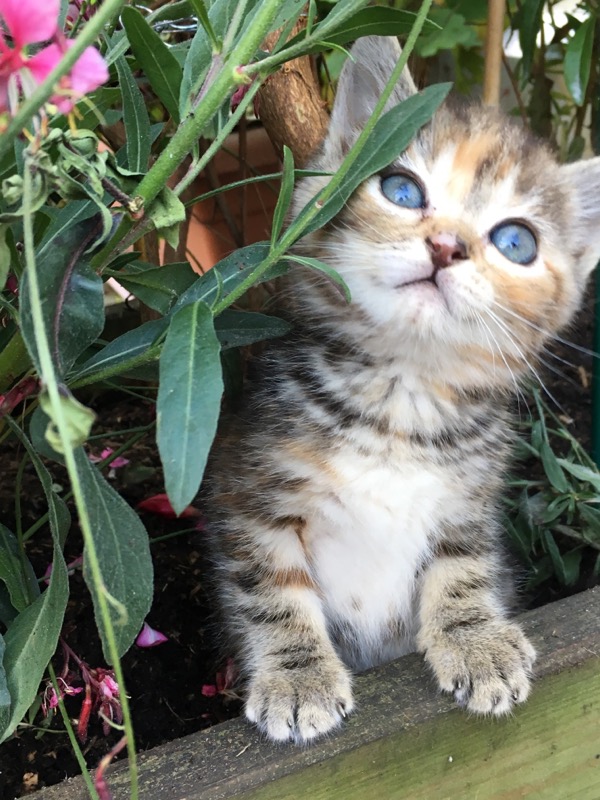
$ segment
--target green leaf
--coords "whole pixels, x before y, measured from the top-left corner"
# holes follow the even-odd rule
[[[60,377],[64,377],[78,355],[94,342],[101,332],[104,324],[104,300],[102,279],[90,268],[90,255],[88,251],[100,232],[98,218],[93,218],[64,229],[53,238],[51,247],[44,247],[43,269],[39,269],[40,292],[42,299],[42,312],[55,368]],[[43,373],[38,355],[31,312],[28,279],[22,282],[21,305],[21,321],[23,338],[38,372]]]
[[[55,535],[54,539],[53,566],[48,588],[32,603],[25,608],[10,624],[4,638],[6,648],[3,664],[6,675],[6,683],[11,699],[10,709],[0,705],[0,742],[6,740],[13,732],[34,700],[47,665],[55,651],[62,626],[68,597],[68,583],[67,570],[58,540]]]
[[[187,262],[166,264],[162,267],[154,268],[144,262],[133,262],[127,266],[126,270],[114,275],[119,283],[148,306],[162,314],[167,314],[180,295],[194,283],[198,276]]]
[[[342,25],[327,35],[328,42],[335,44],[343,45],[367,35],[394,36],[408,34],[412,28],[417,15],[415,13],[382,6],[374,6],[357,11],[342,23]],[[439,26],[431,20],[426,20],[422,30],[422,36],[428,33],[432,34],[439,30]],[[313,32],[315,36],[320,36],[321,27],[316,27]]]
[[[270,251],[270,244],[266,242],[260,242],[239,249],[223,259],[204,275],[197,279],[178,299],[170,313],[174,313],[185,306],[200,300],[211,306],[224,294],[228,293],[247,278],[264,260]],[[288,270],[285,262],[281,262],[261,277],[261,282],[268,281],[283,274]]]
[[[114,627],[118,654],[122,655],[128,650],[138,633],[151,606],[153,590],[153,570],[147,533],[137,514],[133,510],[107,482],[96,467],[91,463],[83,449],[78,449],[75,454],[77,469],[89,518],[104,588],[98,588],[91,578],[88,553],[84,550],[83,574],[93,599],[96,622],[102,642],[104,657],[111,664],[110,653],[99,607],[98,591],[104,591],[109,602],[110,612]]]
[[[115,62],[122,94],[123,110],[123,122],[125,129],[127,162],[126,167],[135,172],[143,172],[147,169],[150,152],[150,123],[144,98],[132,74],[128,64],[124,56],[120,56]]]
[[[578,503],[577,509],[582,519],[586,522],[590,529],[591,538],[597,541],[600,539],[600,510],[584,503]]]
[[[255,342],[282,336],[288,333],[291,329],[291,325],[284,320],[259,313],[227,309],[214,319],[215,330],[222,349],[249,345]]]
[[[137,61],[144,72],[154,92],[163,104],[175,123],[180,121],[178,101],[182,77],[182,71],[177,60],[160,37],[148,24],[140,12],[128,5],[121,11],[121,19],[125,28],[131,47]]]
[[[521,63],[523,78],[526,79],[530,76],[536,45],[536,40],[542,24],[542,13],[545,0],[525,0],[521,7],[519,15],[520,24],[518,26],[520,44],[523,56]]]
[[[544,440],[540,447],[540,454],[545,473],[549,481],[554,488],[560,492],[565,493],[570,491],[570,486],[560,465],[556,457],[549,444]]]
[[[94,216],[98,212],[95,204],[88,200],[77,200],[69,202],[60,209],[53,207],[44,207],[44,213],[50,217],[50,223],[45,231],[42,239],[36,249],[36,259],[45,258],[57,246],[61,246],[62,237],[68,235],[69,229],[77,224]]]
[[[77,370],[72,378],[73,382],[97,373],[118,368],[121,373],[130,368],[131,361],[144,354],[156,341],[168,326],[168,320],[163,319],[149,321],[115,339],[88,360]]]
[[[583,22],[568,43],[566,48],[564,60],[564,76],[567,87],[576,105],[581,107],[584,103],[591,70],[591,62],[596,21],[595,17],[591,16]]]
[[[280,235],[290,203],[294,186],[294,160],[292,152],[285,144],[283,147],[283,165],[282,180],[279,195],[273,217],[271,240],[274,244]]]
[[[561,467],[579,480],[590,483],[596,490],[600,492],[600,472],[580,464],[577,464],[562,458],[557,458],[558,463]]]
[[[165,487],[175,512],[179,515],[193,499],[199,488],[208,455],[216,430],[223,387],[220,358],[220,345],[214,330],[212,314],[209,307],[201,300],[183,308],[173,316],[160,359],[160,383],[157,401],[157,440],[164,471]]]
[[[0,292],[4,287],[10,270],[12,258],[11,254],[11,250],[6,240],[6,235],[11,227],[6,224],[0,224]]]
[[[206,7],[203,0],[190,0],[195,16],[197,17],[212,43],[215,52],[220,52],[222,44],[212,27]]]
[[[19,545],[16,537],[10,530],[0,523],[0,581],[4,582],[8,590],[12,606],[20,613],[29,603],[31,597],[36,597],[39,593],[39,589],[34,571],[29,561],[26,557],[21,558],[19,552]]]
[[[449,9],[432,9],[432,15],[439,25],[439,29],[426,35],[421,35],[417,43],[416,48],[419,55],[425,58],[431,57],[444,50],[451,50],[458,46],[465,48],[480,47],[480,40],[473,26],[467,24],[464,16]]]
[[[67,425],[67,434],[72,448],[82,445],[88,438],[96,416],[94,412],[82,404],[67,390],[63,388],[59,400]],[[58,430],[58,422],[54,415],[54,411],[47,392],[42,392],[39,397],[40,406],[48,417],[50,421],[46,430],[45,437],[49,445],[56,453],[65,454],[62,440]]]
[[[8,423],[27,451],[36,471],[44,492],[48,506],[50,528],[53,536],[60,546],[63,546],[71,524],[71,515],[65,502],[57,493],[53,479],[46,467],[41,460],[32,443],[27,437],[24,431],[12,420],[8,420]]]
[[[318,259],[310,257],[299,256],[293,253],[288,255],[288,259],[323,273],[328,277],[341,292],[348,303],[351,303],[351,293],[349,288],[341,276],[332,267]]]
[[[549,530],[543,530],[543,538],[546,551],[551,559],[554,570],[561,583],[567,586],[568,577],[560,551],[552,534]]]
[[[3,663],[5,651],[5,643],[3,637],[0,635],[0,719],[9,713],[11,699],[7,683],[6,673],[3,667]]]
[[[11,623],[18,613],[11,602],[8,590],[5,584],[0,583],[0,623],[6,627]],[[2,671],[0,660],[0,675]]]
[[[361,151],[351,169],[344,178],[334,195],[326,201],[320,211],[303,231],[303,235],[322,227],[340,211],[358,185],[375,173],[387,166],[402,152],[406,149],[417,132],[430,118],[449,92],[451,85],[447,83],[434,85],[394,106],[379,119],[372,132],[368,142]],[[300,213],[298,220],[318,201],[318,196],[310,201]]]
[[[582,549],[578,549],[569,552],[562,555],[562,559],[565,583],[568,586],[573,586],[579,578],[582,553]]]

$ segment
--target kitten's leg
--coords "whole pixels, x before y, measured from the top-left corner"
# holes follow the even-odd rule
[[[419,648],[432,668],[442,690],[453,693],[457,702],[474,712],[501,715],[509,712],[513,704],[523,702],[529,694],[532,665],[535,659],[535,651],[517,624],[507,620],[500,587],[501,565],[491,543],[478,541],[472,530],[455,531],[452,537],[439,544],[434,558],[423,578],[420,603],[420,629],[417,640]]]
[[[254,542],[243,560],[230,561],[223,587],[224,601],[238,642],[242,669],[248,679],[245,713],[271,739],[305,742],[327,732],[339,724],[353,708],[350,675],[335,651],[328,634],[321,602],[305,559],[298,554],[296,533],[278,529],[270,532],[271,545],[267,552]],[[265,530],[260,536],[263,544],[268,535]],[[290,552],[295,552],[295,557],[290,560]]]

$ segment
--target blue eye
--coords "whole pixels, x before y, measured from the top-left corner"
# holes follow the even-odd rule
[[[537,255],[537,244],[535,236],[526,225],[516,222],[505,222],[495,227],[490,234],[490,240],[500,253],[515,264],[528,265],[534,261]]]
[[[426,207],[425,196],[423,190],[417,181],[405,174],[395,174],[381,179],[381,190],[385,197],[395,204],[407,208],[417,209]]]

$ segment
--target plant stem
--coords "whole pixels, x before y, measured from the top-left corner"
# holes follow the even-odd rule
[[[111,659],[120,689],[125,728],[127,737],[131,787],[131,800],[137,800],[138,794],[137,762],[132,721],[113,625],[101,570],[92,532],[90,519],[78,472],[75,456],[70,440],[68,425],[61,399],[42,311],[42,300],[34,252],[33,224],[32,215],[32,165],[26,152],[23,182],[23,232],[26,269],[25,273],[31,298],[31,311],[35,341],[40,367],[40,376],[48,394],[53,416],[63,447],[65,464],[69,477],[78,514],[86,555],[91,577],[97,590],[99,610]]]
[[[69,72],[86,48],[95,41],[112,18],[116,16],[124,4],[126,0],[106,0],[99,7],[97,12],[86,24],[80,35],[73,42],[72,46],[67,50],[58,64],[34,92],[21,106],[0,138],[0,158],[11,148],[15,139],[39,110],[51,97],[59,80]]]
[[[269,30],[280,8],[280,0],[264,0],[255,15],[251,26],[230,53],[223,55],[224,63],[207,88],[202,101],[179,127],[152,167],[139,184],[135,193],[147,208],[167,183],[169,179],[195,145],[202,131],[238,83],[237,67],[246,63],[251,59]],[[113,237],[95,257],[92,264],[95,269],[101,269],[105,264],[106,255],[112,253],[114,246],[121,242],[131,224],[130,220],[124,219]]]

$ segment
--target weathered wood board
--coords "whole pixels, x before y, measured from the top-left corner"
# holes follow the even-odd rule
[[[236,796],[248,800],[342,800],[515,800],[522,797],[543,800],[600,800],[600,587],[523,615],[522,621],[538,651],[537,678],[531,699],[511,716],[500,720],[475,718],[455,708],[451,700],[438,694],[420,657],[412,655],[356,678],[357,711],[339,732],[310,747],[276,746],[264,741],[243,720],[235,720],[148,751],[140,756],[141,800],[222,800]],[[33,794],[34,800],[84,800],[88,796],[82,780],[77,778]],[[108,777],[114,800],[129,800],[128,781],[124,763],[111,767]]]

